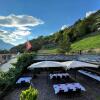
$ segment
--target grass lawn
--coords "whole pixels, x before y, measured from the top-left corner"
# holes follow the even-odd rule
[[[72,42],[71,49],[71,53],[72,51],[76,52],[74,51],[84,50],[97,49],[99,49],[100,47],[100,32],[96,32],[90,35],[87,35],[87,37],[84,37],[84,38],[73,43]],[[38,54],[59,54],[57,48],[46,48],[48,49],[45,48],[40,50],[39,49]]]
[[[91,48],[95,49],[96,48],[100,48],[100,32],[99,34],[92,36],[90,36],[81,40],[76,42],[71,45],[72,51],[83,50],[91,49]]]

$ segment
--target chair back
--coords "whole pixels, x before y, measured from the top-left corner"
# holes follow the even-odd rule
[[[56,76],[53,76],[52,80],[58,79],[56,77]]]
[[[60,76],[57,76],[57,80],[60,80],[61,79]]]
[[[80,88],[76,88],[76,92],[79,93],[81,92],[81,89]]]
[[[63,94],[64,92],[64,90],[60,90],[59,93],[59,94]]]

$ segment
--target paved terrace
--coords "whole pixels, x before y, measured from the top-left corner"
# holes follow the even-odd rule
[[[1,65],[0,66],[0,71],[5,72],[9,71],[9,68],[13,68],[14,66],[13,67],[12,63],[16,63],[17,62],[17,58],[12,58],[14,59],[11,59],[7,62]]]
[[[98,81],[97,83],[97,81],[87,77],[77,72],[76,75],[77,75],[76,78],[78,82],[79,82],[86,88],[86,92],[85,92],[80,96],[79,97],[67,98],[65,94],[65,96],[61,95],[63,96],[55,95],[54,92],[52,85],[52,84],[48,76],[48,73],[46,72],[42,72],[36,76],[38,76],[38,77],[32,80],[33,86],[34,87],[38,89],[39,93],[38,98],[37,100],[100,100],[96,98],[100,98],[100,86]],[[22,90],[26,89],[24,88],[19,88],[18,90],[18,88],[14,90],[7,95],[4,99],[5,100],[19,100],[19,96]],[[69,71],[69,72],[74,79],[75,77],[75,72],[71,71]]]

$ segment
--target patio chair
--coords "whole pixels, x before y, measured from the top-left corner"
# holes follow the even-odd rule
[[[56,80],[57,79],[56,76],[53,76],[52,80]]]
[[[81,94],[81,89],[80,88],[76,88],[75,94],[76,96],[80,96]]]
[[[60,80],[61,79],[60,76],[57,76],[57,80]]]
[[[68,77],[66,76],[62,76],[62,79],[66,79]]]
[[[64,94],[64,90],[59,90],[59,93],[57,94],[61,94],[59,95]]]
[[[25,84],[25,80],[24,80],[20,82],[22,83],[20,84]]]
[[[75,91],[71,90],[73,89],[68,89],[67,96],[69,98],[70,98],[74,97]]]
[[[21,81],[20,85],[21,87],[25,87],[25,83],[27,83],[23,80],[24,81]]]

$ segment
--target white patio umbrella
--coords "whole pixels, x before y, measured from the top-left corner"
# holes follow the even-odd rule
[[[71,68],[80,68],[81,67],[82,68],[87,67],[98,68],[100,66],[98,65],[92,64],[84,62],[78,61],[68,61],[61,63],[67,66],[64,68],[67,69],[67,70]],[[76,70],[75,72],[75,79],[76,77]]]
[[[42,61],[40,62],[34,63],[27,68],[30,69],[39,68],[43,68],[56,67],[63,67],[67,66],[59,62],[53,61]]]
[[[78,61],[68,61],[61,63],[65,65],[66,65],[66,69],[75,68],[83,67],[87,67],[98,68],[100,66],[98,65],[92,64],[84,62]]]

